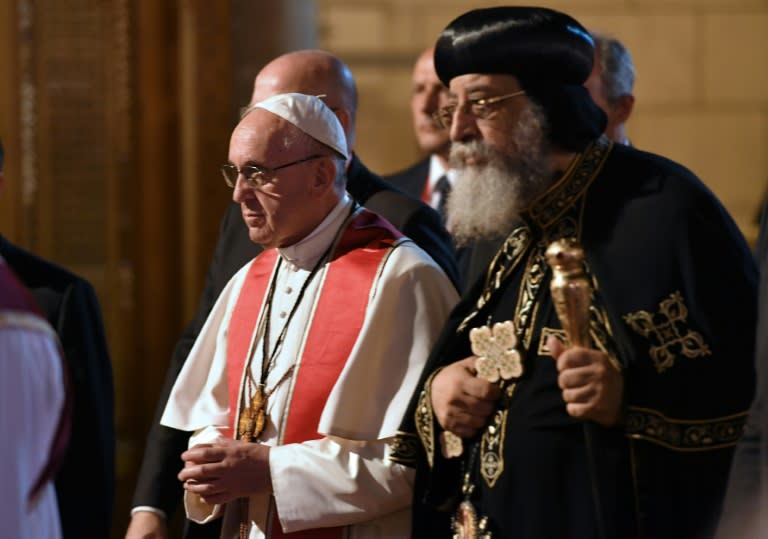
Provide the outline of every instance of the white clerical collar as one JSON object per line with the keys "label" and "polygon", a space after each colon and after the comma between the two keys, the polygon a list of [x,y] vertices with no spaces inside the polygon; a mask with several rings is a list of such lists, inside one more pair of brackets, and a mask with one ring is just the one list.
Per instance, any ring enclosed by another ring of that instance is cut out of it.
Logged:
{"label": "white clerical collar", "polygon": [[312,232],[300,241],[290,246],[279,248],[278,251],[284,260],[295,267],[308,270],[314,267],[317,262],[334,240],[338,231],[348,217],[350,208],[354,202],[345,191],[342,198],[336,206]]}

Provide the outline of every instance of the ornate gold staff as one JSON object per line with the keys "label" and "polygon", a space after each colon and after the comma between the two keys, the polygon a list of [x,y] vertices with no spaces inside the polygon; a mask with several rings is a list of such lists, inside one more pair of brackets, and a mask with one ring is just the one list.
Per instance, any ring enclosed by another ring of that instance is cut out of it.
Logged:
{"label": "ornate gold staff", "polygon": [[553,272],[550,288],[556,312],[568,340],[571,346],[589,347],[592,343],[589,334],[589,310],[591,294],[591,287],[584,270],[584,251],[573,239],[561,239],[551,243],[547,249],[546,254],[547,261]]}
{"label": "ornate gold staff", "polygon": [[[591,340],[589,334],[589,309],[591,301],[591,286],[584,269],[584,251],[574,239],[561,239],[551,243],[546,250],[547,261],[553,273],[550,288],[556,312],[570,346],[591,347]],[[591,423],[583,422],[583,430],[591,482],[598,536],[601,539],[605,537],[605,529],[597,472],[597,460],[594,453],[595,445]]]}

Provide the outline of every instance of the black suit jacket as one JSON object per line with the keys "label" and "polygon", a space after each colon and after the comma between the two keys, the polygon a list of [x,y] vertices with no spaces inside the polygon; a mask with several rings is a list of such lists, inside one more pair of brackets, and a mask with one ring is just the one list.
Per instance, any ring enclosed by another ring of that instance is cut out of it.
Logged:
{"label": "black suit jacket", "polygon": [[[207,275],[206,284],[195,317],[176,345],[158,401],[154,420],[148,436],[143,460],[133,500],[133,506],[149,506],[161,509],[170,517],[181,501],[183,490],[176,476],[181,466],[180,455],[187,447],[190,433],[162,426],[159,422],[174,383],[191,348],[218,296],[231,277],[262,249],[251,241],[238,204],[231,204],[226,211],[221,224],[218,242]],[[459,281],[450,237],[442,225],[438,214],[431,207],[406,195],[367,169],[354,155],[348,171],[347,189],[354,199],[385,218],[426,251],[443,268],[454,283]],[[220,521],[202,526],[188,522],[185,536],[189,538],[218,537]]]}
{"label": "black suit jacket", "polygon": [[115,458],[114,393],[111,363],[104,330],[100,306],[94,290],[88,282],[66,270],[19,248],[0,236],[0,254],[35,298],[61,342],[70,378],[74,406],[71,438],[61,467],[56,476],[55,483],[62,524],[63,538],[68,539],[102,539],[110,537],[114,490]]}
{"label": "black suit jacket", "polygon": [[409,167],[403,170],[388,176],[384,176],[384,179],[397,187],[407,194],[417,199],[421,200],[423,194],[427,184],[430,168],[430,157],[428,156]]}

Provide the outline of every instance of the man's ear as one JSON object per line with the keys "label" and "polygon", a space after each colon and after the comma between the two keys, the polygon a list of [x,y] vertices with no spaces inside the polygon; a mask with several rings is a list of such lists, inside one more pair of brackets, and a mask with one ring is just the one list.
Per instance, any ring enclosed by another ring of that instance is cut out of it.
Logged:
{"label": "man's ear", "polygon": [[633,95],[623,95],[618,98],[615,107],[615,116],[620,123],[624,123],[627,122],[633,110],[635,99]]}
{"label": "man's ear", "polygon": [[329,157],[320,158],[312,186],[313,191],[318,195],[321,196],[328,192],[329,189],[333,189],[336,176],[336,165],[334,160]]}
{"label": "man's ear", "polygon": [[351,116],[350,112],[343,108],[335,108],[333,110],[340,122],[342,126],[345,133],[349,133],[349,128],[351,124]]}

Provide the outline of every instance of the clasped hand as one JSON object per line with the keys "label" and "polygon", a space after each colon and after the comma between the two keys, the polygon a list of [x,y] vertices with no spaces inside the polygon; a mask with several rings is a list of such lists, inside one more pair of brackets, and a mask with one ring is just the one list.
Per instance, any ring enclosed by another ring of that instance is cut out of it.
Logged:
{"label": "clasped hand", "polygon": [[[558,374],[558,382],[568,414],[575,418],[591,420],[604,426],[614,426],[621,418],[624,385],[622,373],[614,367],[605,353],[599,350],[580,347],[565,348],[557,338],[549,337],[547,345],[556,362]],[[441,427],[463,438],[472,438],[484,427],[494,410],[501,391],[498,385],[476,376],[475,363],[477,356],[471,356],[444,367],[433,379],[430,390],[432,407],[436,418]]]}
{"label": "clasped hand", "polygon": [[184,467],[178,476],[187,491],[197,494],[209,505],[223,504],[238,498],[271,491],[271,477],[269,465],[269,446],[222,438],[211,444],[196,445],[180,455],[184,461]]}

